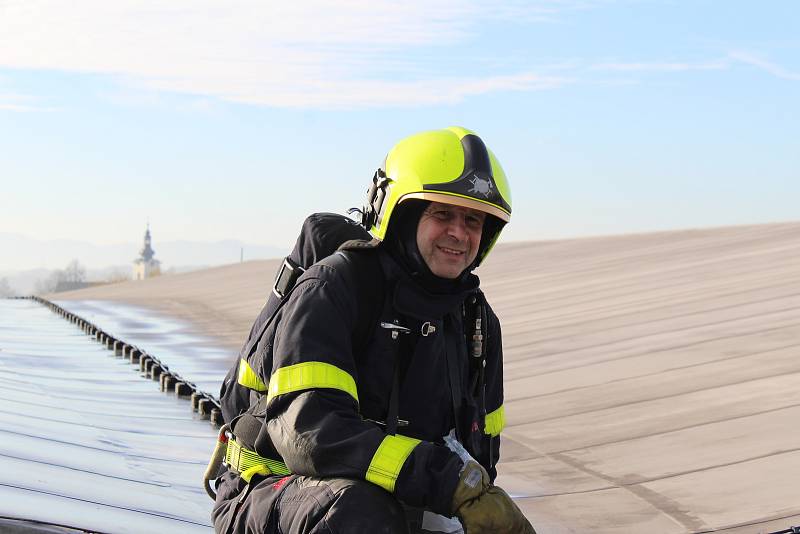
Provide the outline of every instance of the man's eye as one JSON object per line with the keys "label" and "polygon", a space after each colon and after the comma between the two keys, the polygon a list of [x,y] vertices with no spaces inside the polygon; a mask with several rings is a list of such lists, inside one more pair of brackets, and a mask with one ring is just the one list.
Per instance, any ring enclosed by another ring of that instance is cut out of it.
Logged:
{"label": "man's eye", "polygon": [[451,216],[450,212],[446,210],[438,210],[433,212],[433,216],[441,220],[449,220]]}
{"label": "man's eye", "polygon": [[466,217],[466,223],[469,227],[473,228],[477,228],[482,226],[483,222],[483,220],[477,217]]}

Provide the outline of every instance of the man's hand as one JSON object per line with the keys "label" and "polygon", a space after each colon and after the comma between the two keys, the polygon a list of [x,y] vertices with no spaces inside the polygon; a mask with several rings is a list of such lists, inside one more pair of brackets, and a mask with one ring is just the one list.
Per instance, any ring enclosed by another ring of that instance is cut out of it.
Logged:
{"label": "man's hand", "polygon": [[489,477],[484,468],[473,461],[469,461],[465,466],[461,474],[460,479],[453,496],[453,512],[459,519],[464,527],[466,534],[536,534],[534,529],[507,493],[500,488],[489,483]]}

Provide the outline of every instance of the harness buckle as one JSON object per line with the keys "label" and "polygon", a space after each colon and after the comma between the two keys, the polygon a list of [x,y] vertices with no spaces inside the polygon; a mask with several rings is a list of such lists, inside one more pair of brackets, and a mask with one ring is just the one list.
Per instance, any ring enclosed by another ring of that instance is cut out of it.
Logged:
{"label": "harness buckle", "polygon": [[[381,427],[386,428],[388,424],[384,421],[380,421],[372,419],[366,418],[363,420],[371,422]],[[404,427],[409,425],[409,420],[399,419],[397,421],[397,426],[400,427]]]}
{"label": "harness buckle", "polygon": [[411,330],[396,323],[380,322],[380,326],[383,328],[391,331],[391,336],[393,340],[397,339],[400,333],[409,334]]}
{"label": "harness buckle", "polygon": [[421,327],[421,334],[423,337],[427,337],[427,336],[436,332],[436,326],[432,324],[431,323],[430,321],[426,321]]}
{"label": "harness buckle", "polygon": [[277,297],[282,300],[286,293],[293,287],[297,280],[304,271],[303,267],[297,264],[287,256],[283,261],[275,280],[272,290]]}

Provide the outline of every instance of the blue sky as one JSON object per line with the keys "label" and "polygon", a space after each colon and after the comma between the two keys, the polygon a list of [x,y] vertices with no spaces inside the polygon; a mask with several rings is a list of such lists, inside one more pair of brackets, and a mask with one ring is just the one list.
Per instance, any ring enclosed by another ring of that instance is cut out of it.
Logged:
{"label": "blue sky", "polygon": [[0,0],[0,231],[41,239],[81,239],[100,244],[139,241],[148,218],[156,241],[238,239],[250,243],[290,247],[304,216],[313,211],[340,211],[360,203],[371,174],[395,141],[417,131],[459,124],[477,131],[500,159],[513,186],[513,215],[504,240],[524,240],[794,220],[800,220],[800,6],[794,1],[559,0],[497,3],[463,1],[312,1],[290,6],[275,2],[192,0],[171,1],[89,0],[69,4],[55,0]]}

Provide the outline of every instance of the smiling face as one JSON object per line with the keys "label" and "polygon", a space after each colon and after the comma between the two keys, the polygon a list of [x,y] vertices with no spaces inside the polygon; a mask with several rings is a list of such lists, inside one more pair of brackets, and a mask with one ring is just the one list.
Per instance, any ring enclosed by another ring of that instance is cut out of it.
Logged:
{"label": "smiling face", "polygon": [[478,253],[485,217],[485,213],[478,210],[436,202],[431,202],[422,214],[419,221],[416,239],[418,248],[422,257],[433,274],[442,278],[453,279],[458,278],[465,269],[472,264]]}

